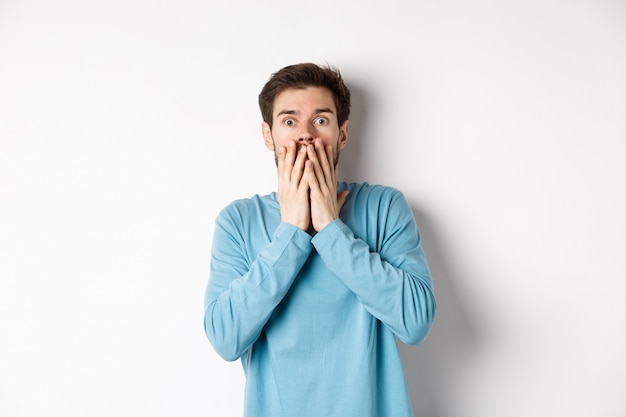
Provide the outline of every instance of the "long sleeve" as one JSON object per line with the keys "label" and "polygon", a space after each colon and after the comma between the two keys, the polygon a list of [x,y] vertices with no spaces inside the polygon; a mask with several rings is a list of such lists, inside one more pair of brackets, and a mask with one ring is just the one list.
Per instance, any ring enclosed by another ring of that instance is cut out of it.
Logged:
{"label": "long sleeve", "polygon": [[[367,207],[360,207],[358,195],[355,205],[347,210],[360,213],[365,220],[378,226],[369,228],[371,237],[367,243],[362,239],[356,237],[350,227],[341,220],[335,220],[313,238],[312,243],[327,267],[356,295],[367,311],[391,329],[399,339],[406,343],[414,344],[422,340],[430,330],[434,319],[436,307],[431,276],[421,244],[421,239],[410,208],[404,197],[400,192],[393,190],[390,197],[384,197],[388,192],[383,190],[381,200],[361,199],[369,202]],[[371,201],[377,201],[373,207]]]}
{"label": "long sleeve", "polygon": [[246,378],[244,416],[309,416],[412,417],[411,407],[396,340],[414,344],[425,337],[432,325],[435,309],[432,281],[411,209],[400,192],[392,188],[364,183],[340,183],[340,190],[348,189],[349,193],[338,218],[312,237],[296,227],[281,222],[277,193],[235,201],[224,209],[217,218],[213,241],[210,275],[205,297],[205,331],[216,352],[229,361],[240,358]]}
{"label": "long sleeve", "polygon": [[285,296],[302,266],[306,261],[312,249],[310,236],[296,227],[283,223],[278,225],[267,243],[262,244],[258,253],[251,253],[247,240],[263,240],[259,233],[247,232],[243,219],[247,216],[235,210],[225,211],[221,213],[216,222],[212,248],[212,257],[209,282],[205,295],[205,305],[204,326],[206,334],[218,354],[227,360],[235,360],[242,356],[256,340],[276,307]]}

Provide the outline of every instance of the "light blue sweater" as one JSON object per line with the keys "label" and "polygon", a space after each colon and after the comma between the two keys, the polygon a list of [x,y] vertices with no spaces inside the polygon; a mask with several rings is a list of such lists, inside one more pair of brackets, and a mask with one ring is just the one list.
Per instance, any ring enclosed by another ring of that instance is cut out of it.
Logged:
{"label": "light blue sweater", "polygon": [[410,208],[402,194],[393,188],[363,184],[339,183],[339,191],[347,188],[350,192],[338,218],[313,237],[295,226],[281,222],[276,193],[235,201],[225,208],[217,218],[212,248],[210,277],[205,296],[205,331],[216,352],[228,361],[241,359],[246,378],[244,413],[246,417],[409,417],[412,413],[395,337],[406,343],[414,344],[422,340],[431,328],[436,309],[431,276],[420,242],[420,237]]}

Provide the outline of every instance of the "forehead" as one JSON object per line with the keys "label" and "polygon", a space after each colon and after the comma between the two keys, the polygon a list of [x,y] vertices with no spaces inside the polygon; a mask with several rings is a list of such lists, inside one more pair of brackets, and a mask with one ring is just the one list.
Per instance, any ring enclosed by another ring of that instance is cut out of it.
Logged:
{"label": "forehead", "polygon": [[293,88],[287,89],[278,94],[274,100],[273,116],[275,117],[278,113],[286,111],[301,112],[299,113],[313,112],[319,109],[327,108],[336,114],[336,109],[334,99],[331,91],[323,87],[308,87],[306,88]]}

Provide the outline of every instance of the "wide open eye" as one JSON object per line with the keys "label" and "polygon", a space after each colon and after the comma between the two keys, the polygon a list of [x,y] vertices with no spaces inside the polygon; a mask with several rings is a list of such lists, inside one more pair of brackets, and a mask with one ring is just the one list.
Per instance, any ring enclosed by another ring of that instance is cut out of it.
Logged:
{"label": "wide open eye", "polygon": [[323,117],[319,117],[314,120],[314,124],[319,125],[326,125],[330,122],[329,121],[327,118]]}
{"label": "wide open eye", "polygon": [[283,124],[290,127],[295,125],[295,120],[290,118],[288,118],[283,121]]}

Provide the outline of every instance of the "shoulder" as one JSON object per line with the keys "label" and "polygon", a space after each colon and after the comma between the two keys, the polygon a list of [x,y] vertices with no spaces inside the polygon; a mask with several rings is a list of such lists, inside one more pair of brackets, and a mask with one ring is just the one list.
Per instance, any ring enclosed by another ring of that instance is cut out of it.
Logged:
{"label": "shoulder", "polygon": [[387,238],[402,230],[410,230],[407,226],[414,223],[413,213],[404,196],[398,189],[390,186],[365,183],[344,184],[349,193],[341,212],[341,218],[357,237],[367,242],[371,249],[377,252],[383,248]]}
{"label": "shoulder", "polygon": [[395,187],[384,185],[364,183],[352,183],[344,185],[349,192],[346,202],[348,213],[359,218],[365,217],[371,222],[375,217],[379,220],[389,218],[390,216],[398,219],[404,219],[412,217],[412,210],[404,194]]}
{"label": "shoulder", "polygon": [[222,209],[219,214],[218,219],[228,219],[237,221],[238,220],[249,218],[256,213],[262,213],[273,210],[279,209],[276,193],[271,193],[266,195],[255,195],[251,197],[238,199],[234,200]]}
{"label": "shoulder", "polygon": [[390,186],[377,184],[370,184],[366,182],[360,183],[350,183],[344,184],[345,189],[350,190],[349,198],[355,199],[356,201],[369,203],[386,201],[390,202],[395,199],[404,199],[402,192],[395,188]]}

